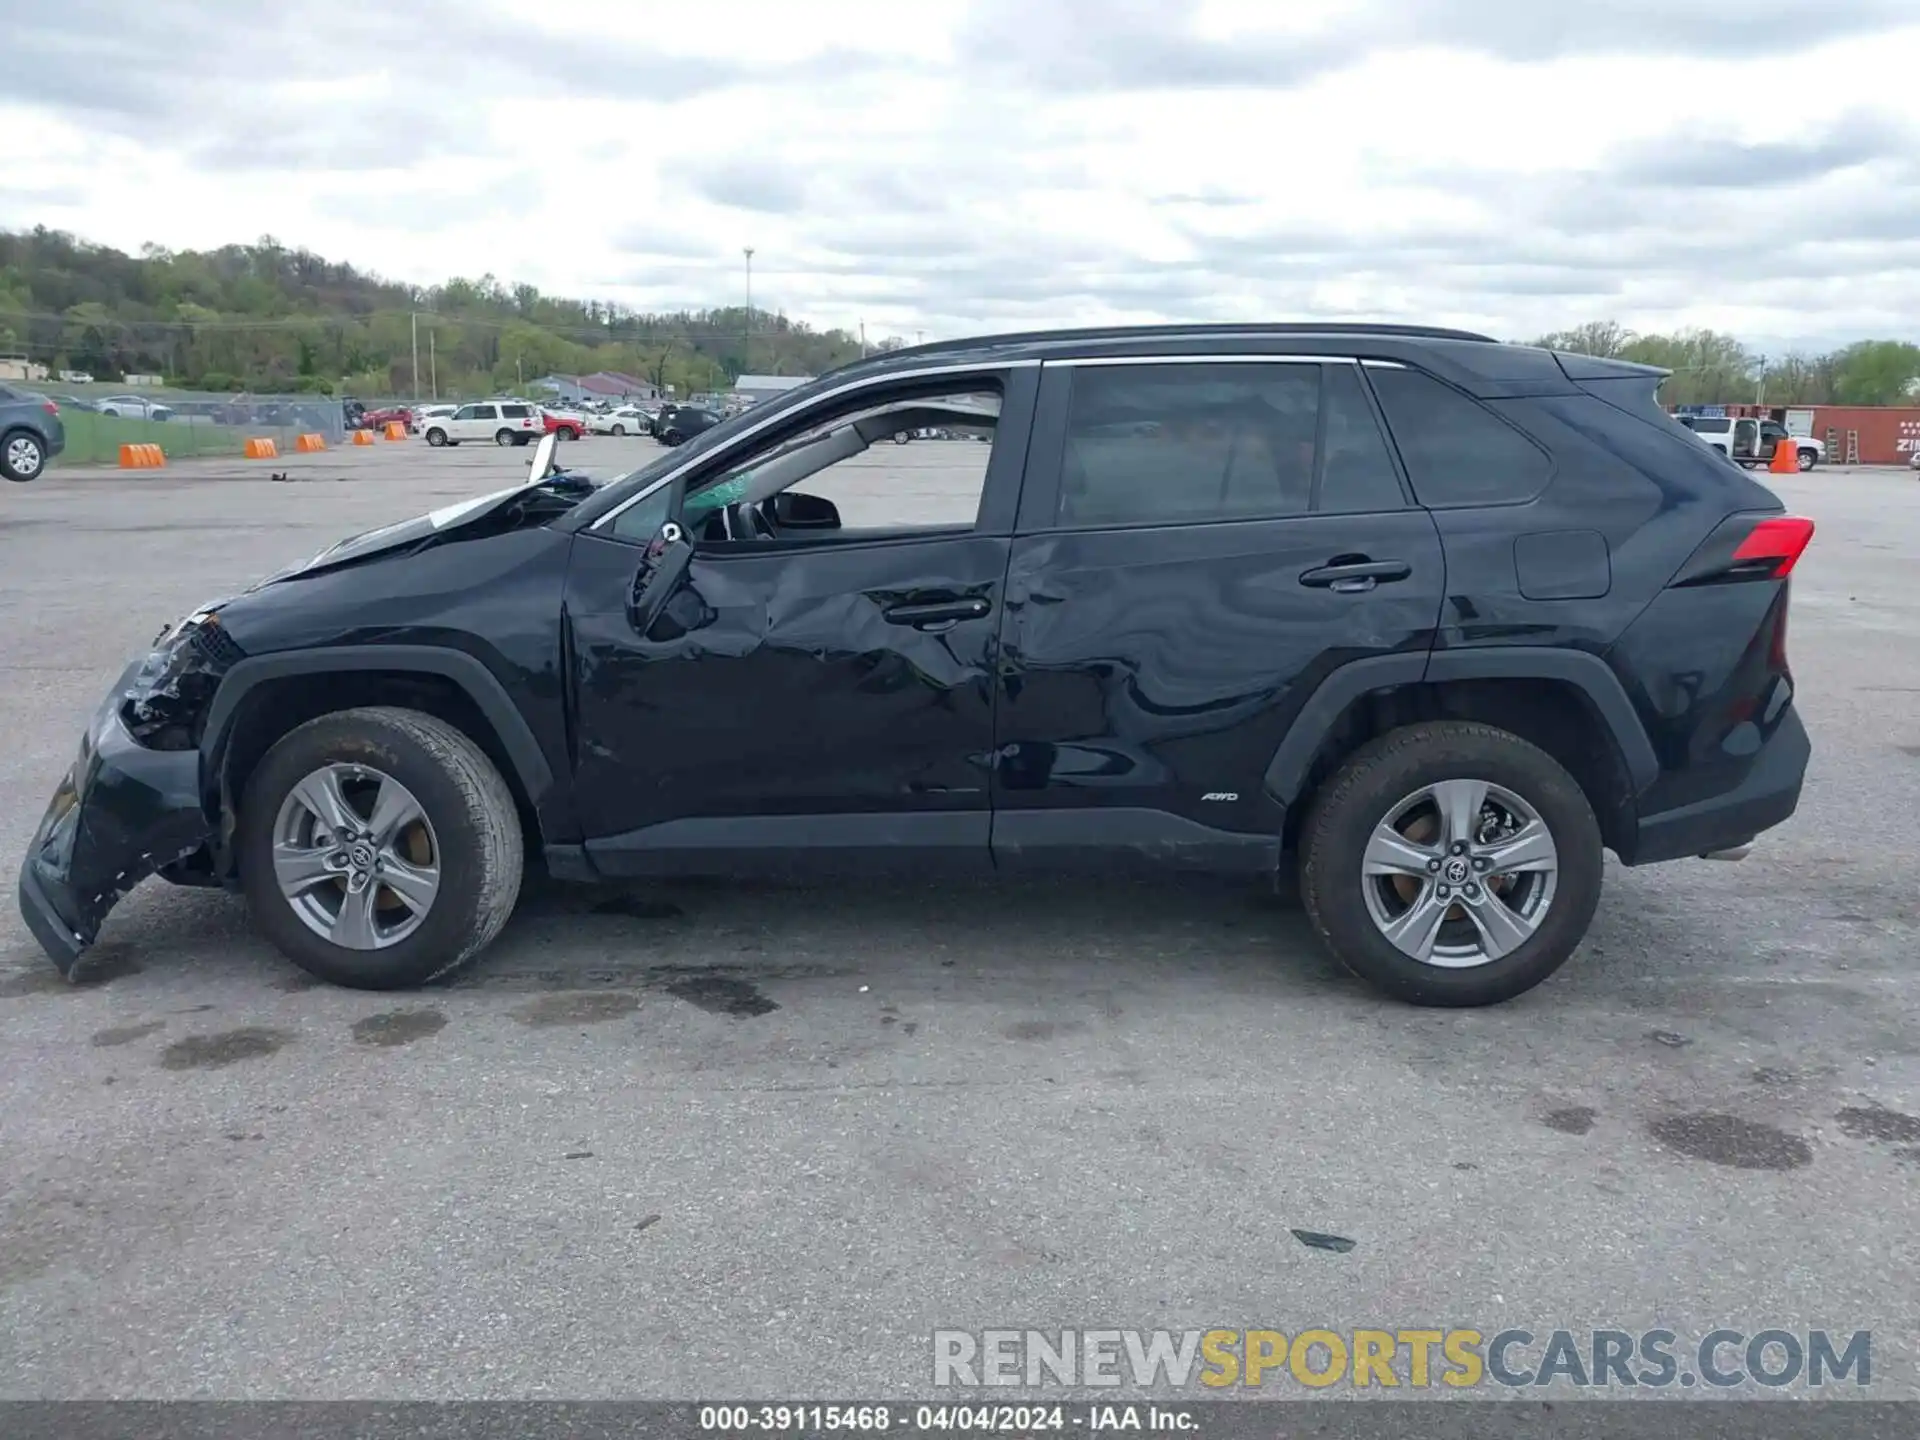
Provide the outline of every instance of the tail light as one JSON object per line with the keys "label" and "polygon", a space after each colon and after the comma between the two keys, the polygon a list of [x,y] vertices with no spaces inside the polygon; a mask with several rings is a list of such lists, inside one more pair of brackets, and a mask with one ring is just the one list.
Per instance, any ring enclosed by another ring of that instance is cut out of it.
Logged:
{"label": "tail light", "polygon": [[43,409],[50,415],[58,416],[59,412],[59,407],[53,400],[45,400],[43,403]]}
{"label": "tail light", "polygon": [[1767,578],[1783,579],[1788,576],[1811,541],[1815,528],[1813,520],[1801,517],[1778,517],[1760,521],[1737,546],[1731,559],[1734,565],[1771,565]]}
{"label": "tail light", "polygon": [[1670,583],[1675,587],[1787,578],[1810,543],[1815,529],[1813,520],[1802,517],[1750,513],[1731,516],[1714,529]]}

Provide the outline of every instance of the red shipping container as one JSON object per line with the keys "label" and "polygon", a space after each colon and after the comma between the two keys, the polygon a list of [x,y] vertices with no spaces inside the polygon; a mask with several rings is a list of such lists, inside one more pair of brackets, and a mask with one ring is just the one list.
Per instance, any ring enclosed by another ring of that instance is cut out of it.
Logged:
{"label": "red shipping container", "polygon": [[1909,465],[1916,448],[1920,448],[1920,407],[1815,406],[1811,437],[1827,442],[1827,463],[1841,463],[1846,459],[1847,431],[1858,431],[1858,462],[1864,464]]}

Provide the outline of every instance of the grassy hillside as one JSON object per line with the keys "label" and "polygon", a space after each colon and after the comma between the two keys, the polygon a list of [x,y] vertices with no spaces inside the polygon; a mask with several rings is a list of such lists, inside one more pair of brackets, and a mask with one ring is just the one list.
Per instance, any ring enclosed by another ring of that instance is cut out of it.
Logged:
{"label": "grassy hillside", "polygon": [[[430,346],[441,395],[485,394],[549,372],[623,371],[687,393],[726,386],[747,367],[748,315],[742,307],[650,315],[608,303],[550,297],[527,285],[507,286],[490,275],[423,288],[394,282],[271,240],[201,252],[145,247],[137,257],[42,227],[29,232],[0,232],[0,354],[22,355],[51,367],[116,378],[127,373],[159,374],[183,389],[220,391],[354,393],[369,398],[412,394],[416,314],[422,384],[426,382]],[[859,356],[858,337],[756,310],[751,318],[751,368],[755,373],[816,374]]]}

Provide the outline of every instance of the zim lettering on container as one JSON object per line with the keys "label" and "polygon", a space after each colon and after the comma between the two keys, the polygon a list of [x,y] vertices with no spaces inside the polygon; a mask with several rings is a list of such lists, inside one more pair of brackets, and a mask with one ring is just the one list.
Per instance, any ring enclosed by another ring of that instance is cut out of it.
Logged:
{"label": "zim lettering on container", "polygon": [[939,1330],[933,1336],[935,1386],[1173,1389],[1226,1395],[1253,1389],[1459,1390],[1484,1387],[1593,1389],[1818,1390],[1872,1385],[1872,1331],[1719,1328],[1691,1336],[1669,1329],[1508,1328],[1491,1333],[1478,1328],[1421,1326],[1385,1328],[1314,1326],[1292,1330],[1236,1327],[1201,1330]]}

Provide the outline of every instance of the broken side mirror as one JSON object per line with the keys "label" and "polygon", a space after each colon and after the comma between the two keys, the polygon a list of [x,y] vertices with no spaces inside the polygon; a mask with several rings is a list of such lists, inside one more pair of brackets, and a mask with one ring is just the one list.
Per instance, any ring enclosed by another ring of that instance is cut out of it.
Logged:
{"label": "broken side mirror", "polygon": [[692,541],[677,521],[669,520],[663,523],[644,551],[629,599],[628,618],[635,632],[645,634],[685,577],[693,555]]}
{"label": "broken side mirror", "polygon": [[783,491],[771,500],[771,520],[777,530],[801,529],[808,530],[840,529],[842,522],[835,503],[826,497],[792,491]]}
{"label": "broken side mirror", "polygon": [[554,459],[558,441],[558,432],[548,432],[542,436],[537,444],[530,465],[527,483],[532,486],[539,483],[555,472]]}

